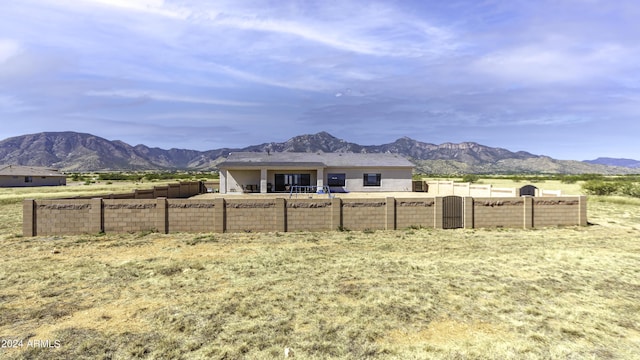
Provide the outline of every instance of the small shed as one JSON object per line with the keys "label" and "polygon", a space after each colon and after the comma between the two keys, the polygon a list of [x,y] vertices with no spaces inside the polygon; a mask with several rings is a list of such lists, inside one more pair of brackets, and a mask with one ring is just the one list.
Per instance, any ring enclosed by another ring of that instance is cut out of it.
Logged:
{"label": "small shed", "polygon": [[519,196],[537,196],[538,190],[538,188],[532,185],[525,185],[519,189]]}
{"label": "small shed", "polygon": [[0,187],[54,186],[61,186],[66,185],[66,176],[58,171],[60,170],[43,167],[37,167],[14,165],[0,165]]}

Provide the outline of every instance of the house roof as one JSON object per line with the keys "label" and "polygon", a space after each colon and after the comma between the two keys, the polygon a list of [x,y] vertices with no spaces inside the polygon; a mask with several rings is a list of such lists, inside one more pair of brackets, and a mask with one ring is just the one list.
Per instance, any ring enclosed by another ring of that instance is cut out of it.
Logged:
{"label": "house roof", "polygon": [[230,154],[226,160],[218,165],[221,168],[244,167],[269,167],[273,166],[286,167],[390,167],[415,167],[412,163],[400,155],[387,153],[326,153],[322,152],[312,153],[282,152],[271,153],[261,152],[235,152]]}
{"label": "house roof", "polygon": [[59,170],[49,168],[41,167],[37,167],[14,165],[0,165],[0,176],[59,176],[63,177],[66,175],[59,173]]}

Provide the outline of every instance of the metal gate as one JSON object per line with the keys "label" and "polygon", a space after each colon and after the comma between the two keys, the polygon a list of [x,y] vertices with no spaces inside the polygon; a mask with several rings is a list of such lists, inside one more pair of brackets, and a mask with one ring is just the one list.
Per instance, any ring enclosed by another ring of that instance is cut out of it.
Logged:
{"label": "metal gate", "polygon": [[458,196],[447,196],[443,198],[443,229],[448,229],[463,228],[463,198]]}
{"label": "metal gate", "polygon": [[534,196],[536,195],[536,191],[538,188],[532,185],[525,185],[519,189],[519,196]]}

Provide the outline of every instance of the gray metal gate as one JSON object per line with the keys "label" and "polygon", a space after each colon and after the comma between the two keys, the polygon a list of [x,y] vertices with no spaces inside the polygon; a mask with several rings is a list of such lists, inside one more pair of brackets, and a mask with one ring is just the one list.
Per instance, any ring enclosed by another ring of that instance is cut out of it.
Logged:
{"label": "gray metal gate", "polygon": [[463,228],[463,198],[458,196],[447,196],[443,198],[443,229],[448,229]]}

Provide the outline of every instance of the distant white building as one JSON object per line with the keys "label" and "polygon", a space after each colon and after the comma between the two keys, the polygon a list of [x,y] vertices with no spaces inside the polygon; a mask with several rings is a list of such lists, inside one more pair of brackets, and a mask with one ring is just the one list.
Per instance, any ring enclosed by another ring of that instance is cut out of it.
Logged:
{"label": "distant white building", "polygon": [[0,165],[0,187],[16,187],[39,186],[57,186],[66,185],[66,175],[62,174],[57,170],[48,168],[13,165]]}
{"label": "distant white building", "polygon": [[220,193],[248,192],[272,193],[289,192],[292,186],[307,186],[321,189],[326,185],[334,192],[367,192],[412,191],[412,173],[414,165],[399,154],[357,153],[304,153],[284,152],[278,153],[256,152],[236,152],[230,154],[226,160],[219,164],[220,174]]}

